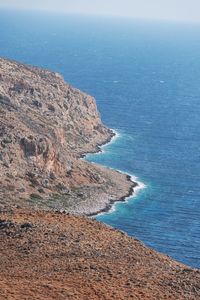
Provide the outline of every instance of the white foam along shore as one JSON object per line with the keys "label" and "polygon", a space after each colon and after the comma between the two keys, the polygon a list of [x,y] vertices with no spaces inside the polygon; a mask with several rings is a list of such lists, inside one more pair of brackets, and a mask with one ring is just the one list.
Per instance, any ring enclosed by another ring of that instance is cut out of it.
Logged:
{"label": "white foam along shore", "polygon": [[[114,202],[109,210],[107,211],[97,213],[96,216],[99,215],[109,214],[114,212],[116,209],[117,202],[118,203],[123,203],[128,201],[133,198],[137,196],[140,191],[141,190],[145,188],[146,188],[146,186],[143,182],[139,181],[137,177],[136,176],[126,172],[122,171],[118,169],[112,168],[109,167],[109,168],[119,172],[125,175],[131,176],[130,177],[130,179],[132,182],[137,184],[133,189],[131,194],[123,199],[124,200],[119,200]],[[88,155],[97,155],[102,154],[106,152],[105,148],[109,145],[115,143],[117,139],[121,137],[121,135],[117,130],[113,129],[111,129],[114,134],[110,141],[107,143],[100,146],[100,151],[96,153],[88,153]],[[87,158],[87,155],[86,156]]]}
{"label": "white foam along shore", "polygon": [[94,153],[88,153],[83,157],[87,158],[87,156],[93,155],[97,155],[102,154],[106,152],[105,148],[109,145],[113,144],[114,142],[122,135],[115,130],[116,129],[111,129],[111,130],[114,134],[111,139],[111,140],[104,144],[99,146],[99,151]]}

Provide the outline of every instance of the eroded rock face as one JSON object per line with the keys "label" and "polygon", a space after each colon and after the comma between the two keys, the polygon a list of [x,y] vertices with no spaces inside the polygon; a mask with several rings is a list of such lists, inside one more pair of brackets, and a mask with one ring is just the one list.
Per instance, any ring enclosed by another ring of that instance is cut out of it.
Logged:
{"label": "eroded rock face", "polygon": [[[72,206],[72,199],[76,198],[76,207],[78,202],[79,194],[76,190],[83,186],[83,190],[89,186],[96,187],[97,195],[101,194],[98,190],[102,187],[102,197],[106,194],[106,183],[108,190],[111,179],[98,168],[79,159],[83,154],[89,152],[95,152],[100,144],[104,143],[112,138],[112,131],[104,126],[101,122],[94,99],[90,96],[72,87],[64,81],[61,75],[34,67],[24,65],[0,58],[0,65],[0,177],[0,203],[5,205],[6,199],[17,198],[28,205],[37,205],[49,208],[49,204],[40,199],[50,199],[51,203],[55,202],[62,207],[68,207],[68,202]],[[124,195],[130,187],[130,183],[124,188],[119,197]],[[67,195],[65,203],[58,198],[63,194]],[[53,203],[50,208],[55,208]],[[111,186],[115,185],[114,181]]]}

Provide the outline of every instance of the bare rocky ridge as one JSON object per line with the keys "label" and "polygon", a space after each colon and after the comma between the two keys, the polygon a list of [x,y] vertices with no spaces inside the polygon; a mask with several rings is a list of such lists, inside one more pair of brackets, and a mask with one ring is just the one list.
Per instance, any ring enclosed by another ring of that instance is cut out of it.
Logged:
{"label": "bare rocky ridge", "polygon": [[113,137],[113,132],[102,124],[93,98],[72,87],[64,81],[61,75],[37,68],[0,58],[0,205],[17,205],[23,207],[64,210],[68,212],[90,214],[100,211],[110,206],[110,202],[121,198],[128,194],[134,185],[126,175],[95,165],[90,164],[80,159],[85,153],[98,151],[98,146],[109,141]]}

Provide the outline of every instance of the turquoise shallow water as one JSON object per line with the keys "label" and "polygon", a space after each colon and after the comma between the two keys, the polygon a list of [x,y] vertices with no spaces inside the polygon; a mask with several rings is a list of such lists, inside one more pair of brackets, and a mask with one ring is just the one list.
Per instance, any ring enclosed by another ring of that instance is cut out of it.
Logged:
{"label": "turquoise shallow water", "polygon": [[87,159],[92,160],[137,176],[147,187],[126,203],[118,203],[113,213],[98,216],[97,219],[125,231],[130,235],[139,238],[146,244],[173,257],[178,260],[192,266],[200,267],[200,126],[200,27],[196,25],[141,22],[120,19],[90,18],[62,16],[0,11],[0,55],[53,70],[62,73],[67,81],[79,88],[95,96],[103,120],[106,125],[117,130],[120,136],[115,142],[107,146],[104,154],[91,156]]}

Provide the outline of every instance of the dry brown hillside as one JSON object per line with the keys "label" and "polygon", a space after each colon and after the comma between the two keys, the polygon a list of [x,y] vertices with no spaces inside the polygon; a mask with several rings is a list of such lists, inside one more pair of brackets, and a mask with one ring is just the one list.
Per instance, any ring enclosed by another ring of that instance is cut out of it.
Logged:
{"label": "dry brown hillside", "polygon": [[145,247],[142,243],[129,237],[123,233],[107,227],[101,223],[81,217],[68,216],[60,213],[30,212],[1,212],[0,231],[0,299],[33,300],[37,299],[76,300],[110,300],[135,299],[148,300],[155,299],[160,300],[164,299],[168,300],[191,299],[196,300],[200,299],[200,272],[180,264],[165,256]]}

